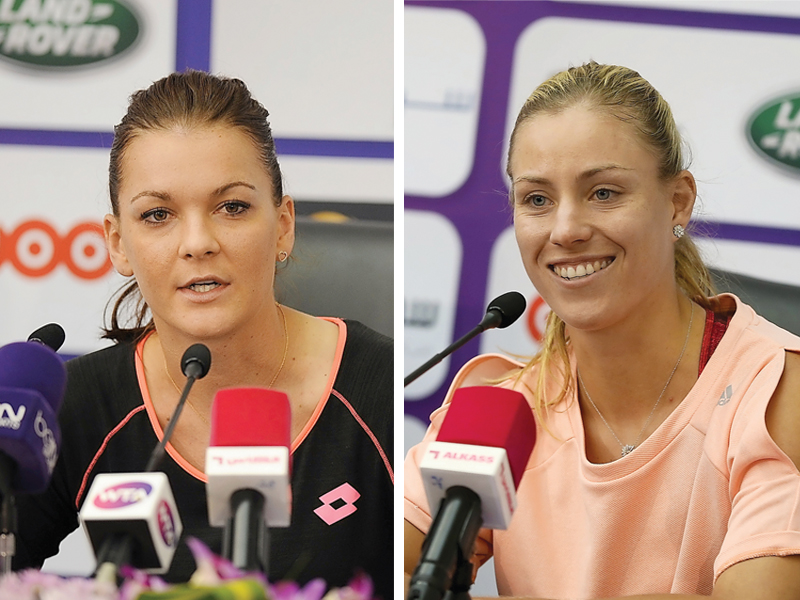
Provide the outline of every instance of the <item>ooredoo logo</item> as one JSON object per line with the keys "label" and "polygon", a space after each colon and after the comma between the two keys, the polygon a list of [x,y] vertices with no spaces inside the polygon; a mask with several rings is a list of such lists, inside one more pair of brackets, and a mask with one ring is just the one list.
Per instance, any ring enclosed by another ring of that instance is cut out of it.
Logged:
{"label": "ooredoo logo", "polygon": [[780,97],[765,104],[755,111],[748,122],[747,131],[748,139],[751,145],[761,157],[775,164],[796,174],[800,173],[800,91],[796,93]]}
{"label": "ooredoo logo", "polygon": [[537,296],[529,305],[526,318],[528,330],[533,338],[538,342],[542,342],[546,326],[547,317],[551,311],[549,307],[541,296]]}
{"label": "ooredoo logo", "polygon": [[176,542],[175,529],[175,523],[173,515],[169,505],[165,500],[162,500],[158,507],[157,516],[160,534],[165,544],[170,547],[174,546]]}
{"label": "ooredoo logo", "polygon": [[109,487],[103,490],[95,497],[94,502],[95,506],[102,509],[113,509],[131,505],[143,500],[149,495],[152,490],[152,486],[145,482],[138,482],[137,481],[124,483]]}
{"label": "ooredoo logo", "polygon": [[6,232],[0,226],[0,267],[9,262],[23,276],[34,278],[43,277],[51,273],[59,264],[63,264],[78,278],[90,280],[100,278],[110,271],[112,267],[105,245],[102,226],[98,223],[86,222],[78,224],[62,237],[53,226],[42,220],[31,220],[19,224],[12,232]]}
{"label": "ooredoo logo", "polygon": [[0,56],[28,67],[58,69],[89,65],[110,59],[130,49],[139,37],[141,28],[139,19],[128,4],[120,0],[0,0]]}

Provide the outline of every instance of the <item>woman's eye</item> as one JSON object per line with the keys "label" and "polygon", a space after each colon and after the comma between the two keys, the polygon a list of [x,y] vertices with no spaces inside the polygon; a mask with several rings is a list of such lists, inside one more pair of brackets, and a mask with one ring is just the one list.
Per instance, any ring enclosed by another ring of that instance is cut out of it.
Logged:
{"label": "woman's eye", "polygon": [[159,223],[164,221],[169,217],[168,213],[165,209],[159,208],[158,208],[143,212],[140,218],[144,221],[155,223]]}
{"label": "woman's eye", "polygon": [[544,196],[535,194],[528,197],[528,202],[535,207],[544,207],[547,203],[547,198]]}
{"label": "woman's eye", "polygon": [[595,192],[595,197],[599,200],[610,200],[613,194],[613,191],[606,189],[600,189]]}
{"label": "woman's eye", "polygon": [[244,212],[249,208],[250,208],[250,204],[245,202],[239,201],[228,201],[223,204],[222,209],[225,214],[232,215],[236,215],[240,214]]}

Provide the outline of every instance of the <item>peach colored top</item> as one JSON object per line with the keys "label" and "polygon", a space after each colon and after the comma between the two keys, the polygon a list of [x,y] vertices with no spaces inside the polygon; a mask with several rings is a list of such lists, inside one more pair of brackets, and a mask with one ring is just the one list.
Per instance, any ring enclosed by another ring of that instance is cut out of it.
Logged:
{"label": "peach colored top", "polygon": [[[761,318],[734,296],[724,295],[717,298],[724,304],[736,303],[736,311],[724,336],[690,393],[656,431],[629,455],[609,464],[593,464],[586,459],[582,421],[574,384],[565,404],[550,412],[549,435],[537,424],[537,441],[518,490],[519,506],[507,531],[482,530],[475,551],[482,562],[494,555],[498,591],[502,595],[581,599],[654,593],[710,594],[717,577],[728,567],[747,558],[800,554],[800,473],[791,460],[775,445],[765,426],[765,411],[783,371],[786,350],[800,351],[800,339]],[[435,438],[454,388],[481,383],[521,365],[499,355],[483,355],[468,362],[457,375],[443,406],[431,414],[431,425],[422,443],[410,450],[405,463],[405,519],[424,532],[432,522],[417,467],[427,443]],[[501,385],[520,390],[531,403],[536,371],[528,371],[517,384],[513,379]],[[572,377],[574,383],[576,362],[572,359]],[[561,389],[556,381],[550,390]]]}

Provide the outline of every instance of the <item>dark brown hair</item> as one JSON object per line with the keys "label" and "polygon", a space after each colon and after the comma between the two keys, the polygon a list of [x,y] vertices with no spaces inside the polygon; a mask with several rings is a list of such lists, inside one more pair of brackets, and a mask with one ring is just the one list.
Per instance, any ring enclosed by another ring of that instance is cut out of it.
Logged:
{"label": "dark brown hair", "polygon": [[[225,125],[238,129],[250,138],[259,153],[272,183],[275,206],[280,206],[283,198],[282,178],[268,119],[269,113],[251,94],[244,82],[238,79],[212,75],[201,71],[190,70],[180,73],[174,73],[153,83],[149,88],[135,92],[131,97],[127,112],[114,130],[114,140],[111,148],[109,168],[109,189],[112,211],[119,218],[119,188],[124,175],[123,163],[126,151],[132,141],[142,132],[198,128],[219,125]],[[141,294],[136,280],[132,279],[118,291],[110,317],[110,326],[104,328],[103,338],[122,341],[139,339],[155,327],[147,305]],[[124,317],[120,316],[127,310],[131,313]],[[134,323],[129,328],[123,323]]]}

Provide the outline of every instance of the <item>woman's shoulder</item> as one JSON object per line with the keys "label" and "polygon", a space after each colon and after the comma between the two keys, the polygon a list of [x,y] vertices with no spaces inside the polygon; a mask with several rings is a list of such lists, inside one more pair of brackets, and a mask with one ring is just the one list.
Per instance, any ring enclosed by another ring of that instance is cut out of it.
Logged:
{"label": "woman's shoulder", "polygon": [[524,364],[499,353],[488,353],[479,355],[471,359],[460,368],[453,380],[448,398],[455,389],[463,387],[487,385],[502,385],[506,387],[513,385],[513,381],[523,374]]}
{"label": "woman's shoulder", "polygon": [[[727,333],[729,333],[739,341],[755,350],[770,346],[777,348],[781,347],[793,351],[800,351],[800,337],[780,327],[758,314],[754,308],[744,302],[733,294],[725,293],[711,298],[712,308],[715,312],[722,310],[732,314]],[[753,346],[753,342],[759,342],[758,346]]]}
{"label": "woman's shoulder", "polygon": [[122,396],[127,389],[138,390],[135,366],[135,345],[131,343],[116,343],[112,345],[71,359],[66,362],[67,378],[67,385],[65,393],[65,402],[79,400],[83,404],[94,398],[108,398]]}
{"label": "woman's shoulder", "polygon": [[347,319],[342,321],[344,330],[338,371],[335,384],[336,390],[356,397],[386,398],[390,403],[393,396],[394,354],[394,345],[392,339],[356,321]]}
{"label": "woman's shoulder", "polygon": [[390,377],[393,377],[394,353],[394,342],[392,338],[380,333],[358,321],[347,319],[343,321],[346,328],[346,335],[342,355],[342,369],[360,365],[360,369],[367,368],[371,370],[376,370]]}
{"label": "woman's shoulder", "polygon": [[69,375],[87,373],[95,375],[103,375],[108,374],[110,369],[116,370],[123,366],[133,366],[135,345],[131,343],[115,343],[109,346],[72,358],[65,363],[66,368]]}
{"label": "woman's shoulder", "polygon": [[363,352],[377,352],[384,357],[387,355],[392,356],[394,348],[394,342],[392,338],[373,329],[356,320],[347,319],[343,319],[347,329],[347,344]]}

